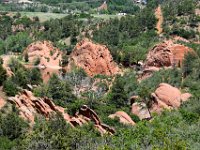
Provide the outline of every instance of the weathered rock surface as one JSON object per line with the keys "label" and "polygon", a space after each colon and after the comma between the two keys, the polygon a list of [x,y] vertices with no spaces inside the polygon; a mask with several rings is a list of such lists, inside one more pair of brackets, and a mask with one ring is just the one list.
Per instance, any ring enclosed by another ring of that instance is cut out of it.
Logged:
{"label": "weathered rock surface", "polygon": [[131,112],[140,118],[140,120],[146,119],[148,120],[152,118],[151,113],[156,113],[160,114],[165,108],[167,110],[179,108],[182,103],[183,102],[187,101],[192,95],[189,93],[181,93],[181,91],[177,88],[170,85],[166,83],[161,83],[155,91],[155,92],[151,94],[151,98],[152,104],[150,108],[147,108],[146,104],[143,102],[137,102],[138,96],[134,96],[130,98],[132,107]]}
{"label": "weathered rock surface", "polygon": [[113,119],[117,117],[118,118],[119,118],[120,123],[126,124],[129,125],[135,125],[135,123],[127,113],[123,111],[119,111],[114,114],[108,115],[110,116],[108,117]]}
{"label": "weathered rock surface", "polygon": [[106,1],[104,1],[104,2],[101,6],[97,8],[97,11],[107,10],[108,8]]}
{"label": "weathered rock surface", "polygon": [[164,109],[171,109],[180,107],[180,106],[183,101],[187,101],[192,95],[188,93],[183,93],[183,95],[179,89],[177,89],[177,88],[165,83],[161,83],[154,93],[152,93],[152,97],[154,101],[153,106],[152,104],[151,112],[155,112],[159,113]]}
{"label": "weathered rock surface", "polygon": [[49,118],[51,113],[55,112],[57,109],[57,108],[49,99],[45,98],[38,98],[34,96],[32,92],[25,90],[23,92],[18,95],[17,95],[14,97],[9,97],[8,100],[16,105],[16,106],[19,110],[20,116],[24,119],[30,121],[30,123],[34,123],[35,116],[40,114],[41,115],[46,117],[44,118]]}
{"label": "weathered rock surface", "polygon": [[53,73],[54,73],[58,74],[60,69],[61,69],[62,56],[62,52],[57,48],[52,45],[54,44],[49,41],[38,41],[31,44],[26,48],[24,52],[24,56],[27,55],[28,55],[29,62],[30,64],[26,66],[29,67],[33,67],[38,60],[39,60],[39,64],[36,65],[41,69],[42,77],[44,81],[48,81],[48,80]]}
{"label": "weathered rock surface", "polygon": [[49,66],[59,66],[60,62],[61,64],[62,56],[61,51],[57,48],[53,46],[53,44],[49,41],[38,41],[31,44],[25,49],[24,54],[28,54],[29,62],[33,64],[37,60],[35,59],[40,59],[40,65]]}
{"label": "weathered rock surface", "polygon": [[142,103],[135,102],[134,104],[133,102],[131,109],[131,113],[139,117],[140,119],[141,120],[151,118],[151,115],[147,108],[146,104],[141,102]]}
{"label": "weathered rock surface", "polygon": [[102,123],[100,119],[94,110],[90,109],[87,105],[83,105],[80,109],[75,115],[75,117],[72,117],[72,121],[76,122],[79,125],[81,125],[85,123],[85,122],[92,121],[95,125],[95,126],[101,134],[110,133],[108,134],[112,134],[116,131],[115,130],[107,125]]}
{"label": "weathered rock surface", "polygon": [[35,115],[36,116],[41,115],[45,117],[46,119],[50,118],[53,113],[61,113],[64,119],[73,127],[77,126],[77,125],[81,126],[86,123],[90,121],[94,122],[94,125],[101,134],[108,133],[108,134],[112,134],[116,131],[114,129],[102,123],[100,119],[96,113],[91,109],[85,105],[83,105],[80,109],[75,115],[76,116],[71,116],[67,113],[66,113],[64,108],[57,106],[48,98],[43,98],[35,97],[32,92],[26,90],[22,90],[24,91],[14,97],[12,97],[8,98],[9,101],[15,104],[18,109],[19,109],[19,113],[22,118],[28,121],[32,124],[34,124]]}
{"label": "weathered rock surface", "polygon": [[5,101],[4,99],[0,97],[0,109],[4,106],[6,102]]}
{"label": "weathered rock surface", "polygon": [[166,42],[159,44],[158,44],[151,49],[148,54],[147,57],[146,61],[144,66],[145,70],[150,68],[153,67],[159,68],[164,67],[171,67],[176,66],[180,67],[181,66],[184,59],[185,54],[186,54],[189,52],[193,52],[193,50],[183,45],[177,44],[175,44],[171,41],[166,41]]}
{"label": "weathered rock surface", "polygon": [[110,53],[107,47],[103,45],[93,43],[93,42],[87,39],[84,39],[76,45],[74,49],[69,58],[69,60],[68,69],[72,69],[70,68],[75,65],[84,69],[86,73],[90,76],[94,76],[98,74],[107,75],[112,75],[116,74],[120,72],[120,70],[116,63],[114,62]]}

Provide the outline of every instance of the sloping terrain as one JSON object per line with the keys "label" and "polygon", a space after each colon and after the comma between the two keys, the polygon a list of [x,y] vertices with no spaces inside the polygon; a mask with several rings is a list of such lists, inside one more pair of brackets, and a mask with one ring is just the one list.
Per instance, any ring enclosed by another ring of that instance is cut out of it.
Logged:
{"label": "sloping terrain", "polygon": [[[133,0],[114,0],[105,2],[100,6],[103,1],[71,2],[72,4],[65,4],[64,0],[53,1],[43,0],[47,5],[51,3],[51,11],[71,14],[61,19],[53,19],[43,22],[36,17],[31,19],[17,13],[12,18],[1,11],[0,15],[0,54],[3,59],[0,63],[0,149],[33,150],[47,149],[52,150],[66,149],[73,150],[96,150],[157,149],[184,149],[199,149],[200,145],[200,65],[199,24],[200,20],[199,13],[199,2],[195,0],[140,1],[136,2],[144,4],[135,6]],[[107,18],[111,15],[119,17],[108,19],[99,19],[101,13]],[[26,8],[30,10],[35,12],[36,8]],[[62,68],[62,77],[58,72]],[[96,13],[97,18],[89,13]],[[63,9],[56,9],[62,6]],[[101,10],[97,10],[98,5]],[[68,43],[64,42],[68,38]],[[9,60],[14,55],[14,59]],[[42,7],[42,11],[46,10]]]}

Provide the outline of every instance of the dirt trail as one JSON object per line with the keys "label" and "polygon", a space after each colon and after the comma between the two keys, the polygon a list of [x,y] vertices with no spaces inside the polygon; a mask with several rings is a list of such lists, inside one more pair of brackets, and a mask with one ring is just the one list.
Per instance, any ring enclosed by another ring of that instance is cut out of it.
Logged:
{"label": "dirt trail", "polygon": [[162,25],[164,20],[161,8],[161,6],[159,5],[155,12],[155,15],[158,20],[157,24],[156,25],[157,33],[160,34],[161,34],[163,30]]}

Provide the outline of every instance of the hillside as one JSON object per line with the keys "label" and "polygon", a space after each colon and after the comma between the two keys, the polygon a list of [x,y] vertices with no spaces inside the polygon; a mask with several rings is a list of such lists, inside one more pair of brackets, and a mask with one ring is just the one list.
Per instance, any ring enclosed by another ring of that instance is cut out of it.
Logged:
{"label": "hillside", "polygon": [[193,150],[199,149],[200,145],[200,51],[199,37],[200,33],[200,3],[196,0],[168,0],[162,1],[154,0],[142,1],[120,0],[99,1],[65,0],[39,0],[37,1],[18,1],[10,3],[6,1],[0,1],[1,10],[0,15],[0,150],[102,150],[151,149],[184,150],[189,149]]}

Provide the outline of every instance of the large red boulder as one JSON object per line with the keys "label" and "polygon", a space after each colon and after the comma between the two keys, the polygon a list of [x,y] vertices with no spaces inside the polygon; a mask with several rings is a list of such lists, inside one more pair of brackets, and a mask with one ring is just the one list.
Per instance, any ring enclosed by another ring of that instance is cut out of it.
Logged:
{"label": "large red boulder", "polygon": [[120,123],[121,123],[129,125],[135,125],[135,123],[127,113],[123,111],[118,111],[114,114],[109,115],[109,118],[113,119],[117,117],[118,118],[119,118]]}
{"label": "large red boulder", "polygon": [[141,120],[151,118],[151,115],[148,109],[147,108],[146,104],[142,102],[141,103],[137,102],[135,102],[134,104],[133,102],[131,109],[131,113],[139,117],[140,119]]}
{"label": "large red boulder", "polygon": [[152,97],[154,102],[151,109],[151,112],[156,112],[160,113],[163,109],[171,109],[180,107],[181,103],[184,101],[188,100],[192,95],[188,93],[184,93],[182,94],[180,90],[177,88],[165,83],[161,83],[157,89],[156,89],[154,93],[152,93]]}
{"label": "large red boulder", "polygon": [[147,57],[144,68],[145,68],[145,70],[152,67],[162,68],[163,67],[169,67],[176,66],[180,67],[181,66],[185,56],[188,52],[194,52],[193,50],[186,46],[179,44],[175,44],[171,41],[168,41],[161,43],[154,46],[149,52],[147,56]]}
{"label": "large red boulder", "polygon": [[74,65],[84,69],[86,73],[90,76],[94,76],[100,74],[104,75],[108,75],[110,76],[116,74],[120,72],[120,70],[116,63],[114,62],[112,57],[107,47],[104,45],[97,44],[87,39],[84,39],[76,45],[74,49],[69,58],[69,59],[68,69],[71,69]]}
{"label": "large red boulder", "polygon": [[148,108],[144,101],[138,101],[139,97],[137,96],[135,96],[131,97],[131,102],[132,106],[131,111],[134,115],[138,116],[141,120],[146,119],[151,119],[152,117],[151,113],[156,113],[160,114],[164,109],[169,110],[179,108],[181,104],[189,99],[189,98],[193,96],[189,93],[183,93],[177,88],[170,85],[166,83],[161,83],[155,91],[155,92],[151,94],[151,104]]}

